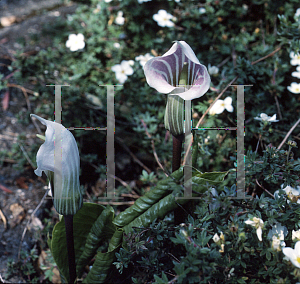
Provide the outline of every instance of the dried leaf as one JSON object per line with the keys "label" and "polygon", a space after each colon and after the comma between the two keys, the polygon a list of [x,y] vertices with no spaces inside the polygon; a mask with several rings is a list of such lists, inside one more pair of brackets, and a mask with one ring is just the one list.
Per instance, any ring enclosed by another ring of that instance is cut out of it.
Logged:
{"label": "dried leaf", "polygon": [[9,90],[7,90],[4,95],[3,99],[2,100],[2,108],[5,112],[8,108],[9,104]]}

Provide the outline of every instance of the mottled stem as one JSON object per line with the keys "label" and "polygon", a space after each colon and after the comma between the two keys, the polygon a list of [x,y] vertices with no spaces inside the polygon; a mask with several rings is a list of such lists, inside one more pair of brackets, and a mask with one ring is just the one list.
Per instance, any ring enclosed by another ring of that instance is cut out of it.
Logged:
{"label": "mottled stem", "polygon": [[76,274],[75,255],[74,245],[73,230],[73,215],[64,215],[65,226],[66,230],[66,239],[68,256],[69,272],[70,283],[74,283],[76,278]]}
{"label": "mottled stem", "polygon": [[[172,172],[173,172],[179,169],[181,164],[181,156],[182,146],[184,138],[184,134],[180,134],[182,135],[173,136],[173,151],[172,168]],[[174,224],[177,225],[184,222],[186,216],[186,209],[182,204],[181,206],[175,209],[174,212]]]}
{"label": "mottled stem", "polygon": [[181,162],[181,155],[182,145],[184,137],[184,134],[180,134],[182,135],[178,135],[174,136],[173,134],[173,151],[172,168],[172,172],[173,172],[179,169]]}

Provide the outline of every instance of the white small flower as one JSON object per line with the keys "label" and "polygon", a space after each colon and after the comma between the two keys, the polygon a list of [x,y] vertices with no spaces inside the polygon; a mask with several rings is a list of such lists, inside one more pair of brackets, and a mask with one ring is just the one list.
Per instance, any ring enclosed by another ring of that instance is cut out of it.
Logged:
{"label": "white small flower", "polygon": [[271,239],[272,239],[272,248],[276,251],[280,251],[282,246],[283,248],[285,245],[284,238],[287,236],[288,232],[288,231],[286,227],[281,225],[281,223],[278,223],[274,225],[270,231],[269,229],[268,238]]}
{"label": "white small flower", "polygon": [[292,232],[292,240],[295,240],[300,241],[300,230],[294,231],[293,229]]}
{"label": "white small flower", "polygon": [[272,248],[276,251],[280,251],[281,249],[281,241],[275,236],[273,236],[272,239]]}
{"label": "white small flower", "polygon": [[121,11],[119,11],[115,20],[115,23],[119,25],[123,25],[125,21],[125,18],[123,16],[123,12]]}
{"label": "white small flower", "polygon": [[174,23],[170,20],[175,18],[170,14],[166,12],[167,11],[161,9],[161,10],[158,11],[158,13],[153,15],[153,19],[156,21],[159,26],[163,27],[167,26],[168,27],[173,27],[174,25]]}
{"label": "white small flower", "polygon": [[108,3],[112,1],[113,0],[103,0],[107,3]]}
{"label": "white small flower", "polygon": [[220,240],[223,242],[225,242],[225,238],[223,232],[221,232],[220,236]]}
{"label": "white small flower", "polygon": [[248,5],[244,4],[242,5],[243,9],[247,11],[248,9]]}
{"label": "white small flower", "polygon": [[283,248],[282,250],[285,255],[288,259],[288,260],[292,262],[293,265],[299,268],[300,268],[300,241],[299,241],[295,244],[295,248],[294,249],[287,247],[288,248]]}
{"label": "white small flower", "polygon": [[111,69],[116,75],[116,79],[122,84],[129,78],[126,76],[132,75],[134,71],[133,70],[131,66],[135,63],[134,62],[133,60],[126,61],[124,60],[120,63],[122,64],[118,64],[111,67]]}
{"label": "white small flower", "polygon": [[206,9],[202,7],[200,8],[199,9],[199,13],[202,14],[206,13]]}
{"label": "white small flower", "polygon": [[138,56],[134,59],[137,61],[139,61],[141,66],[144,67],[144,66],[149,59],[153,58],[153,56],[151,56],[148,52],[147,54]]}
{"label": "white small flower", "polygon": [[298,71],[294,72],[292,72],[292,76],[298,78],[300,78],[300,72]]}
{"label": "white small flower", "polygon": [[213,241],[216,243],[220,241],[220,238],[217,233],[213,236]]}
{"label": "white small flower", "polygon": [[271,117],[264,113],[262,113],[261,112],[260,117],[255,117],[254,119],[262,121],[274,122],[278,122],[280,120],[276,120],[276,114],[275,114]]}
{"label": "white small flower", "polygon": [[259,240],[262,241],[262,228],[264,227],[264,223],[262,219],[255,217],[254,216],[252,220],[250,219],[246,220],[245,223],[252,226],[256,228],[256,232]]}
{"label": "white small flower", "polygon": [[138,0],[138,3],[141,4],[141,3],[150,1],[152,0]]}
{"label": "white small flower", "polygon": [[228,97],[224,99],[226,100],[217,100],[213,106],[209,111],[210,114],[213,115],[222,113],[225,109],[229,112],[233,112],[232,99],[231,97]]}
{"label": "white small flower", "polygon": [[[297,197],[300,195],[300,186],[297,186],[297,189],[290,187],[292,186],[288,186],[284,188],[283,191],[285,191],[286,194],[289,200],[286,201],[288,202],[289,204],[291,200],[292,201],[296,202],[296,199],[298,204],[300,204],[300,198],[297,200]],[[278,195],[279,191],[278,189],[277,192],[276,190],[274,194]],[[281,187],[283,187],[282,185]]]}
{"label": "white small flower", "polygon": [[221,249],[219,251],[220,253],[224,253],[224,251],[225,245],[223,244],[221,244]]}
{"label": "white small flower", "polygon": [[296,18],[300,18],[300,9],[299,7],[296,11],[295,15],[293,16]]}
{"label": "white small flower", "polygon": [[70,48],[71,52],[76,51],[80,49],[83,49],[85,46],[84,38],[83,34],[79,33],[78,35],[74,34],[70,34],[66,43],[66,47]]}
{"label": "white small flower", "polygon": [[219,68],[215,66],[210,66],[212,65],[208,64],[208,72],[212,75],[218,74],[219,70]]}
{"label": "white small flower", "polygon": [[291,52],[290,55],[291,60],[290,63],[292,65],[300,65],[300,54],[298,54],[300,53],[296,54],[293,52]]}
{"label": "white small flower", "polygon": [[[290,87],[289,85],[287,88],[290,92],[297,94],[299,94],[300,92],[300,83],[292,82]],[[294,71],[293,73],[295,73]]]}
{"label": "white small flower", "polygon": [[118,49],[120,48],[120,44],[117,42],[113,44],[114,47]]}

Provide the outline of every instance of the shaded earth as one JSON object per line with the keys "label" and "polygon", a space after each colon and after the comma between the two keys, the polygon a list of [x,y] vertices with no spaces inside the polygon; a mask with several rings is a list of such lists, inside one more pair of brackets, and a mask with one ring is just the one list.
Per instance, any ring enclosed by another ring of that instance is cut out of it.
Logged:
{"label": "shaded earth", "polygon": [[[28,161],[23,169],[15,169],[18,162],[14,160],[14,156],[4,155],[4,159],[0,157],[0,283],[21,283],[25,282],[29,283],[32,279],[24,275],[26,268],[27,260],[21,257],[20,271],[14,271],[8,277],[9,263],[18,262],[19,248],[28,254],[31,250],[35,259],[36,271],[41,272],[35,276],[42,282],[46,279],[41,269],[42,265],[47,266],[47,253],[42,249],[47,240],[40,231],[51,225],[44,222],[44,217],[51,221],[50,223],[55,224],[58,214],[52,211],[52,200],[47,196],[38,210],[31,216],[34,211],[41,201],[45,193],[46,182],[34,174],[34,166],[26,154],[26,149],[35,143],[37,130],[34,124],[27,125],[19,123],[18,118],[21,113],[33,108],[28,97],[30,93],[19,86],[2,86],[0,81],[0,109],[0,152],[10,153],[14,149],[21,152]],[[21,46],[18,42],[19,37],[25,38],[29,43],[24,51],[33,54],[41,49],[51,45],[51,39],[41,32],[44,24],[50,24],[60,17],[64,17],[75,12],[76,5],[64,3],[60,0],[0,0],[0,76],[12,76],[8,67]],[[40,38],[38,45],[30,45],[30,39],[33,34]],[[22,134],[26,139],[21,144],[18,138]],[[19,84],[12,79],[9,84],[15,85]],[[22,241],[22,235],[27,225],[27,231]],[[59,278],[55,277],[55,270],[53,282],[59,282]]]}

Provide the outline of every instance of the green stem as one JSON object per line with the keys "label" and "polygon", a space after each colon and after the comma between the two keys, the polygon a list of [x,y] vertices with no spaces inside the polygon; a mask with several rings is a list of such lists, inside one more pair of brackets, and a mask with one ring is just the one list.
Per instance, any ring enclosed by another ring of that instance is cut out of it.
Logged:
{"label": "green stem", "polygon": [[76,279],[76,274],[75,255],[74,245],[73,230],[73,215],[64,215],[65,226],[66,230],[66,237],[67,247],[68,257],[69,271],[69,275],[70,283],[74,283]]}

